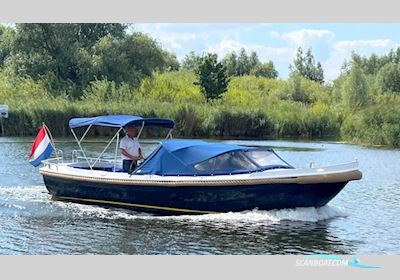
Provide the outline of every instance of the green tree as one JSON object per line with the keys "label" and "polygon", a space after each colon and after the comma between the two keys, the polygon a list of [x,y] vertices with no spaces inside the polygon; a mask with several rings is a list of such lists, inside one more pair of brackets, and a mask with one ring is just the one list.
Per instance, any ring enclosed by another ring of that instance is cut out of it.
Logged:
{"label": "green tree", "polygon": [[300,75],[307,79],[315,81],[320,83],[324,83],[324,75],[322,66],[320,62],[316,62],[312,53],[312,49],[310,47],[307,51],[305,56],[301,47],[299,47],[295,58],[293,62],[289,67],[290,71],[290,75],[294,76],[296,75]]}
{"label": "green tree", "polygon": [[395,52],[389,53],[389,55],[378,56],[375,54],[373,54],[369,57],[363,57],[358,54],[354,52],[353,51],[351,58],[351,65],[357,64],[364,74],[369,75],[376,75],[383,66],[388,63],[392,60],[396,60]]}
{"label": "green tree", "polygon": [[254,61],[251,61],[249,56],[247,54],[245,49],[243,48],[242,48],[237,59],[237,61],[236,74],[240,76],[244,75],[248,75],[250,72],[252,67],[252,63],[254,63]]}
{"label": "green tree", "polygon": [[396,48],[398,49],[393,49],[387,54],[386,54],[379,56],[375,54],[373,54],[368,57],[363,57],[358,54],[357,55],[354,51],[352,54],[352,63],[354,64],[358,64],[359,66],[366,75],[376,75],[382,67],[389,63],[400,64],[400,47]]}
{"label": "green tree", "polygon": [[307,75],[306,74],[305,69],[305,59],[303,55],[303,51],[301,47],[300,46],[297,50],[297,52],[293,62],[293,64],[289,65],[290,75],[293,76],[299,74],[303,76]]}
{"label": "green tree", "polygon": [[258,65],[261,63],[256,52],[254,51],[252,51],[249,57],[249,71],[248,75],[250,73],[252,69],[253,69]]}
{"label": "green tree", "polygon": [[325,83],[324,82],[324,72],[322,66],[320,62],[317,62],[317,66],[316,66],[314,74],[313,72],[313,76],[314,78],[310,80],[313,80],[320,83],[321,84]]}
{"label": "green tree", "polygon": [[292,76],[289,80],[289,92],[292,100],[295,101],[305,103],[310,103],[311,101],[309,96],[305,89],[303,88],[302,83],[302,76],[300,75],[294,75],[296,76]]}
{"label": "green tree", "polygon": [[223,58],[222,63],[225,67],[227,72],[228,77],[236,76],[253,75],[261,77],[273,78],[277,78],[278,73],[275,69],[272,61],[261,63],[256,52],[251,52],[250,55],[247,54],[245,49],[243,47],[240,51],[239,56],[234,52],[229,53]]}
{"label": "green tree", "polygon": [[170,71],[178,71],[180,68],[180,64],[175,54],[167,51],[163,51],[163,55],[165,63],[165,67],[164,65],[165,70]]}
{"label": "green tree", "polygon": [[278,76],[278,72],[274,67],[274,65],[272,61],[271,61],[264,63],[260,63],[255,66],[251,71],[250,74],[259,77],[264,77],[272,79],[276,79]]}
{"label": "green tree", "polygon": [[349,75],[346,80],[344,84],[343,91],[343,96],[345,104],[351,109],[356,109],[364,106],[369,103],[369,91],[367,81],[365,76],[360,67],[356,64],[352,66],[352,67]]}
{"label": "green tree", "polygon": [[182,62],[182,69],[187,70],[194,72],[195,72],[199,65],[200,64],[201,56],[197,55],[194,51],[192,51],[188,54],[186,55]]}
{"label": "green tree", "polygon": [[196,71],[198,76],[198,83],[201,87],[203,93],[208,101],[219,98],[221,97],[222,93],[226,92],[229,80],[226,74],[226,70],[222,63],[218,62],[217,55],[212,53],[208,53],[202,57],[199,66]]}
{"label": "green tree", "polygon": [[155,40],[143,33],[136,32],[121,39],[116,39],[109,36],[103,37],[93,48],[93,59],[95,67],[95,73],[98,78],[103,78],[120,83],[125,82],[135,87],[139,86],[141,81],[146,77],[151,76],[154,71],[163,71],[171,68],[171,56],[163,50]]}
{"label": "green tree", "polygon": [[88,23],[84,24],[77,24],[73,26],[77,33],[80,44],[85,48],[90,48],[96,44],[98,40],[106,36],[110,36],[114,38],[123,38],[125,35],[125,31],[129,25],[127,24],[109,23],[111,24],[103,23]]}
{"label": "green tree", "polygon": [[14,42],[15,36],[15,31],[13,28],[4,26],[0,24],[0,68],[3,67],[5,61],[11,54]]}
{"label": "green tree", "polygon": [[13,46],[13,52],[6,65],[15,73],[21,76],[29,76],[36,80],[43,80],[52,93],[65,93],[75,97],[80,97],[85,87],[92,81],[104,78],[117,84],[126,83],[132,86],[139,86],[142,79],[151,75],[154,71],[179,70],[179,63],[174,54],[167,52],[152,38],[142,33],[125,34],[128,25],[122,24],[17,24],[15,30],[16,34]]}
{"label": "green tree", "polygon": [[89,66],[91,48],[96,44],[98,40],[106,36],[114,38],[123,38],[125,29],[128,27],[122,24],[52,24],[37,23],[33,24],[16,24],[16,36],[14,46],[15,52],[10,61],[10,66],[16,74],[24,75],[28,75],[34,79],[41,79],[44,77],[51,77],[55,84],[65,84],[68,86],[76,86],[81,89],[85,86],[85,82],[93,79],[93,77],[87,77],[84,75],[92,75],[92,72],[88,70]]}
{"label": "green tree", "polygon": [[381,92],[393,92],[400,93],[400,65],[398,64],[392,63],[388,63],[380,69],[377,75],[376,80],[377,87],[380,91]]}
{"label": "green tree", "polygon": [[393,63],[400,64],[400,48],[399,46],[396,50],[392,49],[389,53],[388,55],[389,61]]}
{"label": "green tree", "polygon": [[232,52],[228,54],[223,58],[222,63],[225,66],[227,74],[229,77],[233,76],[237,76],[237,56],[235,52]]}

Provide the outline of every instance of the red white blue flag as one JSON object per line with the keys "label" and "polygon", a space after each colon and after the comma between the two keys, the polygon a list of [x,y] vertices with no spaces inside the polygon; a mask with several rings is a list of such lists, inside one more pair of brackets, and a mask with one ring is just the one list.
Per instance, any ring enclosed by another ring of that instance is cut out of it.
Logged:
{"label": "red white blue flag", "polygon": [[36,138],[32,146],[29,161],[32,165],[36,167],[40,165],[42,160],[49,158],[53,150],[53,147],[51,141],[44,125],[43,125],[41,129],[40,129]]}

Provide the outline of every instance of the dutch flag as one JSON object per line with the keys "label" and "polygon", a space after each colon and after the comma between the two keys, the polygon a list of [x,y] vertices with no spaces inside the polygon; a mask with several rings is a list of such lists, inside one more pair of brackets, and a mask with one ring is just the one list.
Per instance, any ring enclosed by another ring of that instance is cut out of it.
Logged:
{"label": "dutch flag", "polygon": [[36,167],[40,165],[42,160],[49,158],[53,150],[53,146],[47,133],[45,126],[43,125],[41,129],[40,129],[36,138],[32,146],[29,161],[32,165]]}

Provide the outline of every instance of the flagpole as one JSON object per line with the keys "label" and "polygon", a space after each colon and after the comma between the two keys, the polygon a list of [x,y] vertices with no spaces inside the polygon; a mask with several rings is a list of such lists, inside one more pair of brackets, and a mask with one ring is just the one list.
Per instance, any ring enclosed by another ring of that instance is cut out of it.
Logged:
{"label": "flagpole", "polygon": [[58,151],[57,151],[53,137],[49,129],[45,123],[46,122],[42,122],[42,125],[45,129],[49,135],[50,138],[50,142],[53,147],[53,148],[55,152],[57,158],[58,156]]}

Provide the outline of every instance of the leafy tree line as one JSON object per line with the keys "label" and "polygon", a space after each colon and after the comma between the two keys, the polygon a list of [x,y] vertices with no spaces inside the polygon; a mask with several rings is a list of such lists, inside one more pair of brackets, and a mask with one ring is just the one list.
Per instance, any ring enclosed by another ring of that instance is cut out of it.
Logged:
{"label": "leafy tree line", "polygon": [[[274,68],[274,64],[271,60],[263,63],[259,60],[257,53],[253,51],[248,55],[246,51],[243,47],[239,52],[239,54],[232,52],[228,54],[222,58],[221,63],[225,68],[226,74],[228,77],[248,75],[254,75],[258,77],[264,77],[274,79],[278,77],[278,71]],[[182,62],[182,67],[183,69],[195,72],[201,62],[203,56],[192,51],[187,55],[186,55]]]}
{"label": "leafy tree line", "polygon": [[130,34],[126,32],[129,25],[123,24],[16,24],[15,28],[0,26],[0,67],[19,76],[28,76],[36,80],[41,80],[45,82],[49,90],[57,95],[66,93],[75,97],[80,97],[85,87],[94,80],[103,79],[111,80],[117,83],[126,83],[133,86],[139,86],[141,81],[146,77],[150,76],[154,71],[175,70],[179,69],[179,64],[174,54],[167,52],[152,38],[142,33],[134,32]]}
{"label": "leafy tree line", "polygon": [[[0,67],[9,72],[21,77],[28,76],[37,81],[42,81],[54,96],[65,95],[75,98],[81,98],[86,87],[93,81],[103,79],[113,81],[117,84],[124,83],[137,88],[144,78],[151,76],[155,71],[171,71],[180,69],[180,65],[174,54],[167,52],[152,38],[142,33],[136,32],[128,34],[126,29],[130,26],[126,24],[17,24],[13,27],[0,26]],[[198,75],[197,84],[201,86],[203,92],[208,100],[219,98],[227,89],[230,77],[249,75],[276,79],[278,74],[272,61],[261,63],[256,52],[247,53],[245,49],[241,49],[239,53],[231,52],[219,61],[215,54],[209,54],[197,55],[193,52],[189,53],[182,62],[182,68],[192,71]],[[306,62],[301,56],[301,49],[292,71],[308,78],[313,79],[310,73],[314,61],[310,49],[307,53]]]}
{"label": "leafy tree line", "polygon": [[[268,61],[263,64],[259,59],[257,53],[252,51],[249,55],[243,47],[237,56],[236,52],[228,53],[219,63],[216,54],[208,54],[198,55],[194,52],[190,52],[184,59],[182,63],[182,68],[194,72],[198,74],[199,84],[202,88],[208,100],[218,98],[227,90],[228,80],[232,77],[251,75],[259,77],[274,79],[278,78],[278,71],[275,69],[272,61]],[[290,70],[290,75],[294,81],[294,87],[298,87],[299,76],[307,79],[321,83],[324,83],[324,76],[322,67],[320,62],[315,61],[311,48],[303,56],[303,49],[299,47],[295,58],[292,65],[289,66]],[[296,101],[305,101],[303,94],[298,89],[297,94]],[[214,75],[212,78],[211,72]]]}

